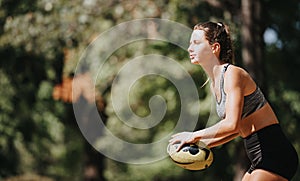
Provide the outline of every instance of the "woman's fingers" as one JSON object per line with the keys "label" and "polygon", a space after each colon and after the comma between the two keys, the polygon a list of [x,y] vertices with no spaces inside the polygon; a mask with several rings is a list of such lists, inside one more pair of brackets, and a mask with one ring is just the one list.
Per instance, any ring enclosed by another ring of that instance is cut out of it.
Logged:
{"label": "woman's fingers", "polygon": [[179,151],[185,143],[186,144],[195,142],[193,135],[193,132],[182,132],[180,133],[179,133],[172,135],[170,141],[169,139],[169,144],[178,144],[177,147],[176,151]]}
{"label": "woman's fingers", "polygon": [[175,138],[170,139],[169,142],[171,144],[177,144],[182,142],[182,140],[175,137]]}

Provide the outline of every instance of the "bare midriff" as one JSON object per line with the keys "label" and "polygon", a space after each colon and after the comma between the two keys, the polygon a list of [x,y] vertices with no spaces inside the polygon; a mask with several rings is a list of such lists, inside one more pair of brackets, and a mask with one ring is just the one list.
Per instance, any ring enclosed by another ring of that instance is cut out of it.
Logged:
{"label": "bare midriff", "polygon": [[278,120],[270,105],[267,102],[263,107],[251,114],[245,118],[241,120],[239,132],[240,136],[244,138],[261,129],[270,125],[277,124],[278,124]]}

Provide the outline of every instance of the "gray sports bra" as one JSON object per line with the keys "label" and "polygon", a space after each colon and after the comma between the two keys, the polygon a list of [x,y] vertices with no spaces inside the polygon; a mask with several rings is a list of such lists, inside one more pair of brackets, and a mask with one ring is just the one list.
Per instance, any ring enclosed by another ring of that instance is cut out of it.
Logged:
{"label": "gray sports bra", "polygon": [[[244,118],[264,106],[267,101],[266,100],[263,94],[258,86],[257,86],[256,90],[252,93],[246,96],[244,96],[244,104],[242,114],[242,118]],[[216,108],[218,116],[222,119],[224,119],[226,115],[225,108],[226,94],[224,90],[224,75],[227,69],[230,64],[227,64],[224,68],[221,75],[220,86],[220,91],[221,95],[219,103],[216,96]]]}

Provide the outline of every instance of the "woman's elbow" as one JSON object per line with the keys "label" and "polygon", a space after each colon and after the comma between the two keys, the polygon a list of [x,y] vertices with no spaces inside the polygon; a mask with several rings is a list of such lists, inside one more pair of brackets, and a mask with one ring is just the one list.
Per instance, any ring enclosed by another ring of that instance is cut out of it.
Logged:
{"label": "woman's elbow", "polygon": [[237,121],[229,122],[228,121],[226,128],[227,126],[228,133],[229,131],[232,135],[233,134],[239,133],[239,124],[237,124],[241,121],[238,120]]}

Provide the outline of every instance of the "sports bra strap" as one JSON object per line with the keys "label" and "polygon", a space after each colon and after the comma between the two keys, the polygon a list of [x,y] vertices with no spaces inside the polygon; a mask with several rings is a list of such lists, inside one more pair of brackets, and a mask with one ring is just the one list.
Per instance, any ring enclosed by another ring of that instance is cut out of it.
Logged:
{"label": "sports bra strap", "polygon": [[223,70],[222,71],[221,79],[221,83],[220,87],[221,91],[224,91],[224,75],[227,70],[228,66],[229,68],[230,63],[226,64],[228,65],[225,65]]}
{"label": "sports bra strap", "polygon": [[230,63],[228,63],[228,64],[224,66],[224,71],[225,73],[228,67],[229,67]]}

